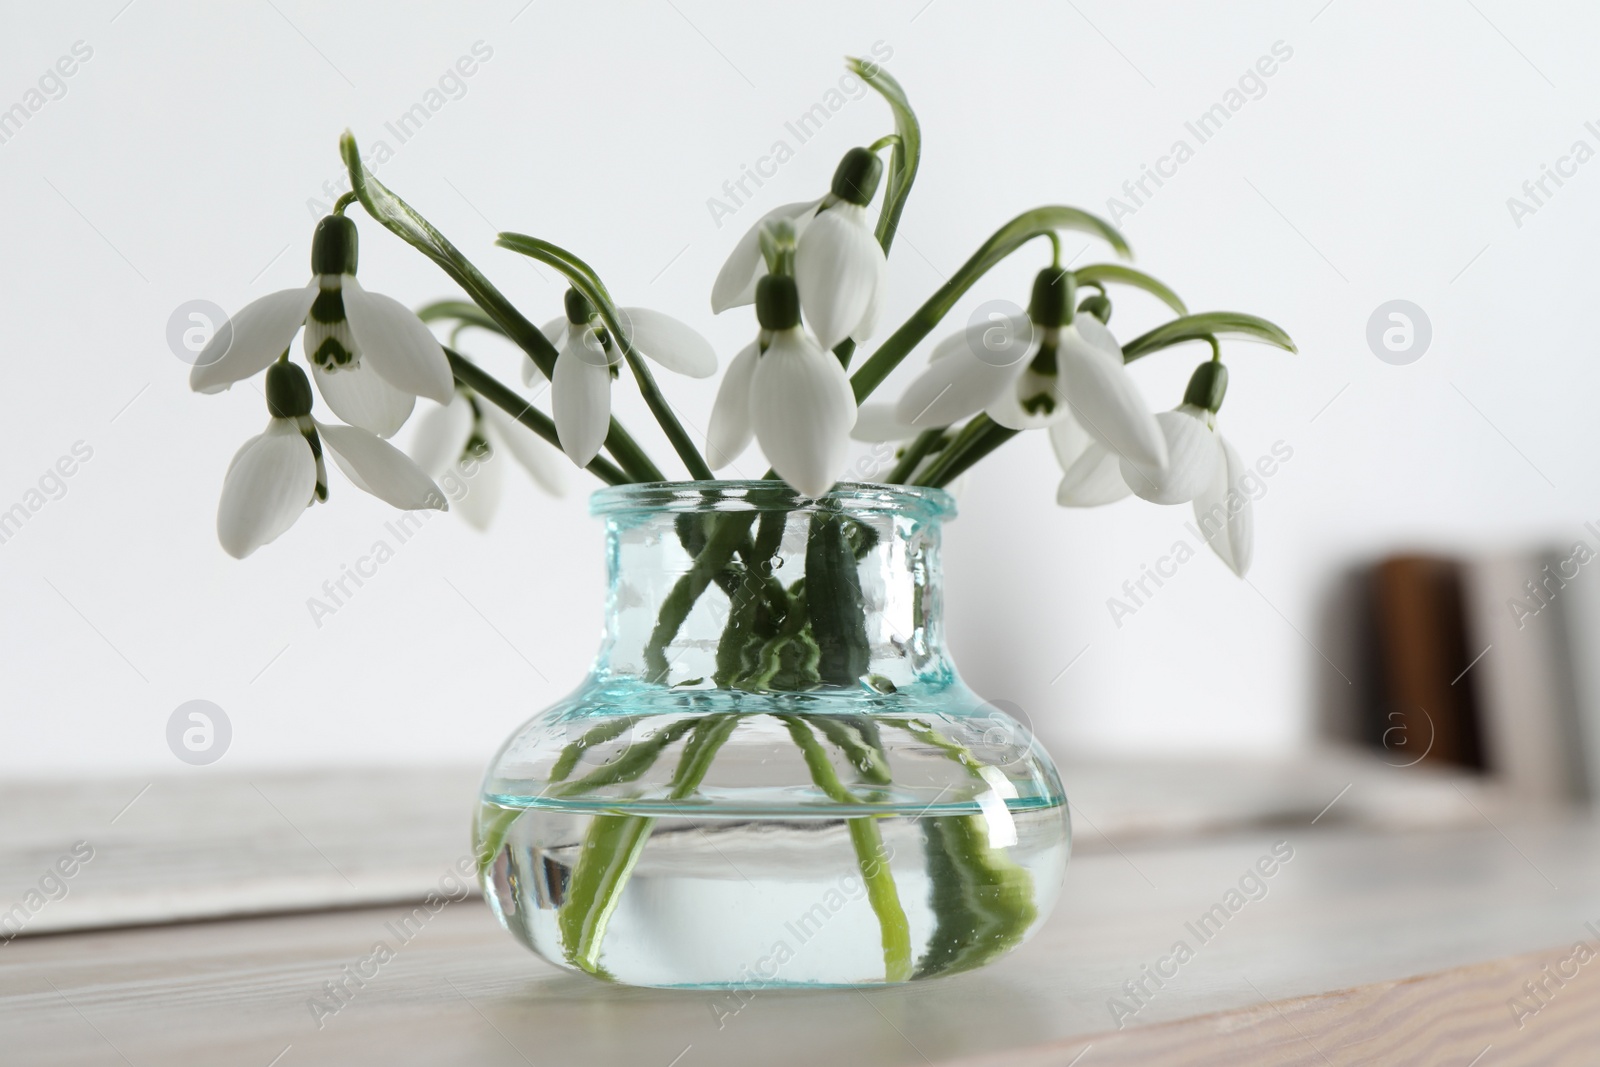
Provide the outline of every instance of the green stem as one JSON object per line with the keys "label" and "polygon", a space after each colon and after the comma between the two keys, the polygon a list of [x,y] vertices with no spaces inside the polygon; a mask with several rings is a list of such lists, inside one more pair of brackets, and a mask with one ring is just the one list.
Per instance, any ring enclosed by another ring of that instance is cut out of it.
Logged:
{"label": "green stem", "polygon": [[[610,977],[598,963],[606,929],[653,828],[655,817],[623,814],[605,814],[594,817],[571,875],[557,919],[570,962],[596,977]],[[678,761],[667,799],[672,801],[684,799],[696,792],[709,770],[715,754],[737,728],[740,716],[728,714],[694,720],[692,733]]]}
{"label": "green stem", "polygon": [[923,459],[936,448],[946,434],[948,427],[937,427],[922,431],[906,448],[902,456],[884,480],[889,484],[903,484],[912,476]]}
{"label": "green stem", "polygon": [[1066,206],[1048,206],[1034,209],[1017,216],[994,233],[852,376],[852,387],[858,404],[867,398],[938,324],[966,291],[996,265],[1029,241],[1056,230],[1077,230],[1105,238],[1120,254],[1129,255],[1128,246],[1117,230],[1093,215]]}
{"label": "green stem", "polygon": [[752,511],[719,515],[714,529],[688,572],[680,577],[662,604],[657,621],[644,653],[647,679],[657,684],[665,684],[670,670],[666,650],[701,595],[716,576],[727,566],[735,551],[747,535],[757,514]]}
{"label": "green stem", "polygon": [[609,292],[591,267],[576,255],[541,239],[512,232],[498,234],[496,243],[503,247],[546,263],[561,271],[571,285],[586,297],[599,315],[615,343],[619,345],[647,405],[693,480],[713,480],[713,473],[661,392],[652,374],[633,345],[631,337],[622,328],[620,312],[612,301]]}
{"label": "green stem", "polygon": [[[890,865],[890,856],[884,845],[876,816],[859,816],[847,820],[849,833],[871,906],[880,924],[886,982],[908,981],[912,973],[909,924],[900,901]],[[805,722],[797,716],[777,715],[785,724],[801,752],[815,783],[830,799],[843,804],[859,804],[860,800],[844,787],[825,750]]]}
{"label": "green stem", "polygon": [[[500,331],[528,355],[548,380],[553,374],[557,351],[540,330],[524,316],[459,250],[422,216],[369,173],[362,162],[353,135],[347,130],[340,139],[341,153],[348,170],[353,192],[371,217],[436,263],[497,325]],[[604,445],[633,481],[660,481],[665,477],[616,419],[612,419]]]}
{"label": "green stem", "polygon": [[[446,346],[445,351],[456,380],[501,409],[521,424],[559,449],[560,444],[555,425],[551,419],[533,407],[531,403],[478,366]],[[630,480],[626,473],[608,460],[598,456],[584,468],[609,485],[627,484]]]}
{"label": "green stem", "polygon": [[971,420],[958,437],[920,477],[916,484],[938,487],[944,487],[990,453],[1017,435],[1017,431],[996,424],[981,412]]}

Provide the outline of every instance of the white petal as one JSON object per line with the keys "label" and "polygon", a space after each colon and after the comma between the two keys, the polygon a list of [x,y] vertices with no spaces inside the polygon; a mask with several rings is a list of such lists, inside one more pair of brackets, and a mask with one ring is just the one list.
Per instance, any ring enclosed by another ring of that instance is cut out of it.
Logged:
{"label": "white petal", "polygon": [[886,258],[881,257],[878,261],[878,277],[873,285],[871,298],[859,324],[852,332],[851,337],[858,345],[871,337],[875,332],[880,321],[887,299],[887,281],[888,271]]}
{"label": "white petal", "polygon": [[611,372],[608,365],[596,361],[580,341],[572,338],[557,358],[552,386],[553,415],[562,449],[575,465],[584,467],[595,458],[603,444],[609,429],[610,410]]}
{"label": "white petal", "polygon": [[1120,363],[1122,359],[1121,347],[1108,327],[1092,314],[1084,313],[1075,317],[1070,327],[1084,340],[1115,355]]}
{"label": "white petal", "polygon": [[821,346],[831,349],[853,333],[862,324],[882,275],[880,266],[885,257],[866,221],[864,207],[841,202],[816,215],[797,243],[795,273],[804,319]]}
{"label": "white petal", "polygon": [[[923,428],[947,425],[990,406],[1025,372],[1033,351],[1031,325],[1025,335],[1005,332],[1018,324],[1009,320],[1002,326],[981,323],[942,341],[933,352],[929,367],[911,384],[896,406],[897,417],[906,424]],[[1019,350],[1020,336],[1030,339]],[[1001,342],[1002,333],[1011,339]]]}
{"label": "white petal", "polygon": [[454,392],[453,376],[442,348],[424,323],[406,306],[385,295],[364,291],[354,276],[347,275],[342,278],[341,292],[347,319],[363,359],[371,362],[373,368],[391,384],[414,395],[427,397],[443,404],[448,403]]}
{"label": "white petal", "polygon": [[1057,504],[1071,507],[1091,507],[1104,505],[1126,498],[1132,491],[1122,476],[1118,457],[1098,441],[1091,441],[1088,446],[1066,469],[1057,491]]}
{"label": "white petal", "polygon": [[728,308],[750,304],[754,301],[756,284],[766,269],[759,242],[762,225],[769,220],[787,218],[793,223],[797,236],[803,232],[820,200],[782,205],[763,216],[739,239],[719,273],[712,290],[711,302],[713,313],[720,313]]}
{"label": "white petal", "polygon": [[759,342],[751,342],[730,361],[723,377],[709,420],[706,457],[713,470],[718,470],[731,464],[747,449],[754,436],[750,404],[751,382],[759,356]]}
{"label": "white petal", "polygon": [[430,477],[436,479],[440,477],[458,461],[471,436],[474,422],[472,404],[459,392],[448,405],[433,408],[421,417],[413,437],[409,454],[418,467]]}
{"label": "white petal", "polygon": [[509,453],[528,473],[543,490],[554,496],[563,496],[567,486],[567,469],[558,450],[498,407],[480,399],[479,403],[483,418],[492,430],[490,437],[491,447]]}
{"label": "white petal", "polygon": [[318,292],[318,284],[314,281],[304,288],[274,292],[251,302],[220,326],[198,356],[190,377],[191,390],[203,393],[214,393],[264,370],[287,349],[306,318]]}
{"label": "white petal", "polygon": [[[985,408],[986,414],[999,425],[1018,431],[1050,427],[1062,421],[1072,419],[1071,409],[1058,376],[1041,374],[1028,368],[1012,386],[1004,389],[994,403]],[[1023,405],[1023,398],[1033,401],[1033,411]],[[1040,397],[1049,397],[1048,406],[1041,401]]]}
{"label": "white petal", "polygon": [[316,463],[309,443],[292,420],[274,418],[264,433],[250,440],[236,453],[225,478],[216,521],[220,545],[233,557],[242,559],[285,532],[309,506],[316,484]]}
{"label": "white petal", "polygon": [[1069,413],[1068,417],[1055,423],[1049,428],[1048,435],[1057,459],[1063,470],[1068,468],[1094,443],[1094,439]]}
{"label": "white petal", "polygon": [[315,425],[326,449],[346,476],[361,489],[398,508],[409,510],[427,509],[448,510],[448,504],[441,490],[418,465],[397,448],[368,431],[356,427],[317,421]]}
{"label": "white petal", "polygon": [[766,352],[758,359],[751,383],[751,416],[760,445],[775,471],[801,493],[813,497],[823,495],[837,480],[846,465],[850,433],[857,414],[847,374],[836,358],[796,328],[777,332]]}
{"label": "white petal", "polygon": [[1124,459],[1158,472],[1167,464],[1167,446],[1154,415],[1149,410],[1119,355],[1086,340],[1074,324],[1060,330],[1057,353],[1059,381],[1075,418],[1089,432]]}
{"label": "white petal", "polygon": [[[539,329],[558,352],[565,344],[568,325],[567,319],[563,316],[546,323]],[[543,373],[530,357],[524,354],[521,367],[523,384],[532,386],[545,380]]]}
{"label": "white petal", "polygon": [[907,441],[917,436],[920,430],[898,418],[897,405],[883,402],[875,402],[862,405],[850,435],[856,441],[875,443]]}
{"label": "white petal", "polygon": [[706,378],[715,374],[717,367],[716,354],[710,343],[689,326],[665,314],[644,308],[620,308],[623,318],[622,325],[636,350],[669,370],[694,378]]}
{"label": "white petal", "polygon": [[503,492],[504,470],[507,462],[492,450],[488,455],[466,459],[456,467],[457,488],[464,490],[455,496],[455,509],[470,525],[481,531],[487,529],[497,511]]}
{"label": "white petal", "polygon": [[1250,472],[1230,443],[1221,438],[1224,462],[1220,463],[1211,485],[1194,499],[1194,508],[1197,526],[1220,558],[1241,578],[1247,573],[1253,553],[1253,507],[1251,497],[1242,484],[1243,480]]}
{"label": "white petal", "polygon": [[414,407],[416,397],[395,387],[382,377],[364,360],[354,365],[329,369],[313,364],[311,369],[319,392],[334,414],[344,421],[385,438],[392,436],[408,419]]}
{"label": "white petal", "polygon": [[1223,459],[1218,436],[1207,424],[1206,412],[1189,404],[1155,416],[1165,441],[1168,461],[1164,469],[1158,471],[1144,465],[1131,462],[1126,455],[1121,457],[1121,467],[1124,478],[1137,495],[1154,503],[1168,505],[1189,502],[1210,486]]}

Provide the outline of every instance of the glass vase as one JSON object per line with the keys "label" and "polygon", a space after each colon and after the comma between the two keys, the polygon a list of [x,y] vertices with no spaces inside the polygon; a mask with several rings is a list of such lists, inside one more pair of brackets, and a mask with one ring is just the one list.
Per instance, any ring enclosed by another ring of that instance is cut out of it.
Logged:
{"label": "glass vase", "polygon": [[748,987],[882,984],[920,980],[984,965],[1014,948],[1044,921],[1057,898],[1071,846],[1068,810],[1054,763],[1020,722],[965,687],[943,645],[940,526],[955,513],[951,496],[939,489],[843,483],[821,499],[804,498],[777,480],[627,485],[594,493],[591,511],[605,521],[608,586],[604,638],[589,675],[573,694],[529,719],[506,742],[487,771],[474,838],[485,895],[503,925],[530,949],[558,966],[626,984],[671,987]]}

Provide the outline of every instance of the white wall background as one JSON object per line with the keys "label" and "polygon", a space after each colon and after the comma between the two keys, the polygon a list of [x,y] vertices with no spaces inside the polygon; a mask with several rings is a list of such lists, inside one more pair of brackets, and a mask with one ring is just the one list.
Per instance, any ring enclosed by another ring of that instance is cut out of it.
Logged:
{"label": "white wall background", "polygon": [[[266,417],[255,389],[198,398],[163,337],[172,309],[196,297],[230,308],[307,278],[311,198],[341,173],[335,140],[347,125],[368,148],[480,40],[493,56],[378,173],[465,249],[536,322],[557,314],[559,288],[490,240],[498,228],[539,233],[588,257],[622,300],[679,314],[731,355],[752,330],[746,313],[710,316],[709,282],[738,232],[769,206],[819,195],[840,153],[890,129],[877,98],[849,102],[734,218],[716,227],[705,203],[838,81],[842,57],[882,44],[923,118],[927,151],[892,264],[893,312],[906,315],[1000,222],[1031,205],[1060,201],[1099,211],[1229,89],[1280,40],[1293,58],[1123,226],[1143,266],[1180,289],[1193,308],[1251,310],[1288,327],[1304,354],[1235,345],[1224,429],[1247,458],[1285,441],[1294,451],[1257,505],[1258,557],[1248,585],[1202,554],[1119,628],[1105,601],[1182,538],[1189,511],[1128,502],[1092,513],[1054,507],[1057,472],[1042,435],[1012,444],[972,482],[948,539],[951,627],[958,657],[979,690],[1021,704],[1057,750],[1293,749],[1312,736],[1314,711],[1352,670],[1317,620],[1341,568],[1396,544],[1490,545],[1573,535],[1600,511],[1595,455],[1594,237],[1600,229],[1600,162],[1587,163],[1518,227],[1505,202],[1582,139],[1600,150],[1600,73],[1592,59],[1600,18],[1590,5],[1479,0],[982,4],[943,0],[785,7],[696,0],[327,5],[281,0],[221,5],[108,0],[84,5],[10,5],[0,46],[0,109],[20,100],[80,40],[93,54],[0,150],[0,289],[6,300],[0,511],[19,501],[80,440],[93,455],[0,551],[0,769],[18,775],[104,768],[180,769],[163,740],[171,710],[193,697],[216,701],[234,723],[226,766],[485,758],[516,723],[575,684],[594,648],[602,562],[581,476],[561,502],[517,484],[488,537],[439,516],[319,629],[305,601],[382,535],[389,510],[337,480],[334,500],[243,564],[226,558],[213,537],[215,501],[228,458]],[[364,284],[413,303],[453,292],[438,270],[352,209],[362,226]],[[1371,311],[1394,297],[1416,301],[1432,319],[1433,347],[1409,367],[1380,363],[1364,340]],[[1136,371],[1154,407],[1175,404],[1199,349],[1157,355]],[[1021,300],[1043,251],[1028,249],[995,273],[955,313],[995,296]],[[714,386],[667,382],[690,425],[704,426]],[[1156,320],[1152,303],[1128,295],[1112,323],[1126,338]],[[484,362],[510,372],[510,352],[483,344]],[[652,443],[640,404],[622,410]]]}

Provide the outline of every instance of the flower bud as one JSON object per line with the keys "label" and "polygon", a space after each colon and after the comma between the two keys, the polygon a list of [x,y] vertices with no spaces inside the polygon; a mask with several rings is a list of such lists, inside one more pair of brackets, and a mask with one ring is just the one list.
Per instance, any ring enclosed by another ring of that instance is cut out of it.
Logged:
{"label": "flower bud", "polygon": [[866,148],[857,147],[849,150],[841,160],[832,179],[831,191],[834,196],[845,202],[863,206],[871,202],[879,183],[883,168],[881,160]]}
{"label": "flower bud", "polygon": [[594,307],[587,297],[574,288],[569,288],[566,292],[564,300],[565,312],[568,322],[577,325],[581,325],[589,323],[595,315]]}
{"label": "flower bud", "polygon": [[1045,329],[1057,328],[1071,322],[1072,301],[1075,294],[1075,280],[1071,272],[1059,267],[1051,267],[1040,271],[1036,276],[1028,310],[1029,319],[1036,325]]}
{"label": "flower bud", "polygon": [[267,373],[266,382],[267,406],[272,417],[289,419],[309,415],[312,407],[312,390],[308,377],[298,365],[283,361],[272,364]]}
{"label": "flower bud", "polygon": [[756,291],[756,307],[758,322],[764,330],[778,331],[794,328],[800,324],[800,303],[798,290],[793,277],[769,274],[764,276],[758,281]]}
{"label": "flower bud", "polygon": [[341,215],[329,215],[319,221],[314,232],[311,261],[312,273],[316,275],[356,274],[358,256],[358,234],[353,220]]}
{"label": "flower bud", "polygon": [[1183,403],[1203,408],[1213,413],[1219,411],[1224,399],[1228,382],[1227,368],[1220,361],[1209,361],[1198,366],[1191,378],[1185,392]]}

